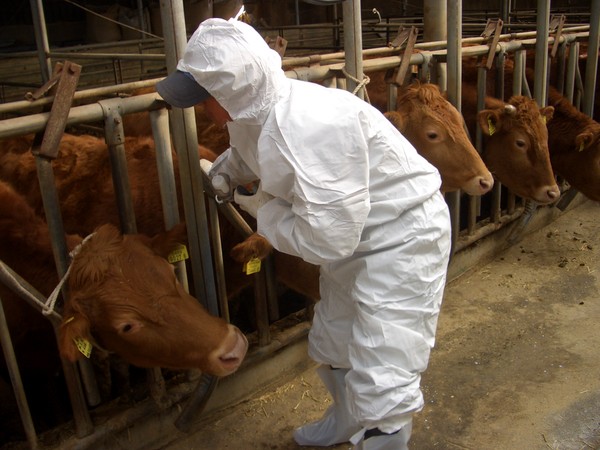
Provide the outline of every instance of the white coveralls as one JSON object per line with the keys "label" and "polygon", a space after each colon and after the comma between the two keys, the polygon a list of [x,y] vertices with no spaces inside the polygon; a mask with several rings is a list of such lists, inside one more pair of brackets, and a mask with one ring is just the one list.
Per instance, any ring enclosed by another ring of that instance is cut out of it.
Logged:
{"label": "white coveralls", "polygon": [[229,113],[233,121],[228,123],[231,147],[215,161],[210,174],[227,173],[234,186],[260,179],[263,190],[274,197],[257,210],[257,229],[276,249],[321,266],[320,286],[321,292],[309,338],[309,357],[323,364],[350,369],[345,379],[353,415],[365,429],[376,428],[390,434],[411,422],[412,414],[424,406],[419,380],[428,363],[444,289],[450,245],[448,208],[439,190],[441,182],[439,174],[377,110],[348,92],[287,78],[281,68],[281,59],[250,26],[240,22],[212,19],[204,22],[188,43],[201,51],[187,52],[177,69],[189,72]]}

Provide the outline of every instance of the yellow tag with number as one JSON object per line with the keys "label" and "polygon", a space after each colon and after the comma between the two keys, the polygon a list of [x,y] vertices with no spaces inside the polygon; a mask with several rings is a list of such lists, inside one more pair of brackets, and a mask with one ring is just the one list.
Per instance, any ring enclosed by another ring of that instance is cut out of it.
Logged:
{"label": "yellow tag with number", "polygon": [[243,271],[248,275],[250,275],[259,272],[261,269],[261,260],[258,258],[253,258],[246,263],[244,265]]}
{"label": "yellow tag with number", "polygon": [[177,262],[182,261],[189,258],[189,257],[186,246],[185,245],[181,245],[178,247],[169,254],[168,258],[167,258],[169,263],[173,263]]}
{"label": "yellow tag with number", "polygon": [[73,338],[73,339],[77,348],[86,358],[90,358],[92,349],[92,344],[88,340],[79,337]]}
{"label": "yellow tag with number", "polygon": [[489,135],[492,136],[496,131],[495,127],[490,118],[488,118]]}

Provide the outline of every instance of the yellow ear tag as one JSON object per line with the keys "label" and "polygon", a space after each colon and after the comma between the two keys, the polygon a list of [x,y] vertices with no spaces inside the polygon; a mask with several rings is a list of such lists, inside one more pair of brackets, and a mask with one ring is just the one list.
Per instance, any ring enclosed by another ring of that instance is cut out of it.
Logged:
{"label": "yellow ear tag", "polygon": [[178,247],[170,253],[167,259],[169,263],[173,263],[177,262],[182,261],[189,258],[189,257],[186,246],[185,245],[181,245]]}
{"label": "yellow ear tag", "polygon": [[261,269],[261,261],[260,259],[255,257],[250,260],[244,264],[243,271],[248,275],[250,275],[259,272]]}
{"label": "yellow ear tag", "polygon": [[74,338],[73,339],[73,340],[77,348],[86,358],[90,358],[91,353],[92,349],[92,345],[88,340],[78,337]]}
{"label": "yellow ear tag", "polygon": [[490,118],[488,118],[489,135],[492,136],[496,131],[495,127],[492,122]]}
{"label": "yellow ear tag", "polygon": [[542,118],[543,123],[545,124],[547,123],[547,119],[546,116],[541,116]]}
{"label": "yellow ear tag", "polygon": [[585,145],[583,141],[582,141],[578,150],[580,152],[584,150],[585,149]]}

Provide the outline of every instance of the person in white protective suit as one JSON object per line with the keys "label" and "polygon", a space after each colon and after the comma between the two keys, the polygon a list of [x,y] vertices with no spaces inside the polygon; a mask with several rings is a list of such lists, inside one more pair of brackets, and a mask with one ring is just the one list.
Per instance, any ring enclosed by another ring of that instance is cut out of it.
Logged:
{"label": "person in white protective suit", "polygon": [[[444,290],[450,247],[450,225],[448,209],[440,191],[441,179],[436,169],[430,165],[380,112],[349,92],[287,78],[281,68],[281,58],[250,25],[234,20],[210,19],[202,22],[189,41],[177,70],[156,86],[160,95],[174,107],[189,107],[201,101],[216,122],[228,127],[231,147],[216,159],[209,172],[214,185],[257,219],[257,231],[277,249],[320,266],[320,294],[309,336],[309,356],[321,365],[317,370],[334,401],[321,420],[296,429],[293,436],[299,445],[324,446],[350,441],[359,449],[405,449],[411,434],[412,415],[424,405],[419,376],[427,367]],[[236,187],[260,180],[257,194],[243,196]]]}

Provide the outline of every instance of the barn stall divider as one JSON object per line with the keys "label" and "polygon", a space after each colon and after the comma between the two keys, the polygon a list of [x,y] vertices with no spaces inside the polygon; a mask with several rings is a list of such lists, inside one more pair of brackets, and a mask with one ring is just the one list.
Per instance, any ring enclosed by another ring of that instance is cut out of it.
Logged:
{"label": "barn stall divider", "polygon": [[[453,244],[454,252],[449,278],[455,278],[482,258],[489,258],[503,246],[508,238],[519,239],[511,234],[519,220],[531,227],[538,227],[560,214],[556,207],[560,202],[544,208],[526,207],[525,203],[498,186],[485,198],[456,195],[449,199],[453,228]],[[160,170],[165,226],[172,227],[178,215],[172,164],[170,160],[171,140],[165,106],[156,93],[137,96],[105,100],[71,108],[67,121],[67,127],[103,122],[110,152],[114,154],[114,177],[124,232],[135,232],[135,217],[127,190],[127,169],[122,156],[122,129],[117,126],[124,115],[149,110]],[[247,357],[244,370],[251,371],[261,362],[265,362],[281,350],[305,337],[310,325],[302,310],[280,318],[276,287],[270,269],[255,276],[254,300],[256,308],[255,329],[248,334],[253,345]],[[595,74],[586,73],[583,83],[578,64],[579,43],[589,39],[591,50],[597,42],[597,26],[566,27],[559,38],[558,63],[564,65],[564,91],[570,99],[584,99],[586,112],[591,115],[590,95],[595,89]],[[165,411],[152,401],[147,401],[121,412],[117,419],[92,426],[87,411],[74,414],[76,436],[62,441],[76,443],[81,448],[90,448],[112,433],[126,429],[136,422],[161,413],[173,420],[182,417],[177,406]],[[515,53],[514,93],[528,93],[525,76],[525,50],[537,48],[540,35],[535,32],[501,35],[494,49],[481,38],[471,38],[460,41],[469,45],[458,50],[460,57],[488,55],[491,47],[494,54],[498,73],[502,75],[504,56]],[[326,83],[330,87],[346,87],[344,52],[288,58],[284,61],[288,76],[309,81]],[[418,53],[410,54],[410,64],[420,76],[444,84],[443,63],[451,65],[452,51],[447,48],[450,40],[446,42],[415,44]],[[48,120],[48,112],[0,121],[0,139],[42,131]],[[225,317],[230,316],[224,292],[223,257],[219,241],[212,241],[209,266],[215,266],[215,302],[207,308]],[[403,60],[396,49],[387,48],[364,50],[362,65],[365,74],[398,68]],[[191,373],[186,381],[164,388],[161,371],[153,371],[160,395],[169,397],[172,404],[178,405],[190,398],[197,385],[200,392],[206,386],[205,379],[198,384],[198,375]],[[204,183],[209,213],[212,238],[218,239],[217,208],[245,235],[253,231],[230,205],[217,204],[209,186]],[[152,86],[158,79],[146,82],[78,92],[74,100],[93,98],[110,92],[120,92],[142,86]],[[202,269],[192,275],[192,289],[202,286],[207,276]],[[24,419],[24,425],[30,442],[35,449],[37,443],[31,420]],[[0,105],[3,112],[17,112],[26,102]],[[478,86],[480,99],[486,91],[484,71],[480,69]],[[540,48],[545,50],[556,38],[545,33]],[[52,98],[27,104],[34,107],[51,104]],[[546,80],[548,67],[544,67],[535,78]],[[490,207],[486,217],[480,217],[482,202]],[[394,84],[389,84],[390,105],[394,98]],[[588,60],[588,68],[598,64],[591,55]],[[593,23],[598,23],[598,11],[593,11]],[[484,251],[484,239],[494,242]],[[22,399],[25,393],[19,388],[16,395]],[[205,211],[205,205],[196,205],[197,211]],[[525,212],[536,213],[533,222]],[[185,284],[185,271],[182,267],[179,271]],[[44,298],[32,289],[33,296]],[[185,126],[194,128],[186,118]],[[184,133],[189,137],[194,132],[189,130]],[[202,394],[200,404],[207,399]],[[87,401],[90,408],[97,406]],[[86,377],[86,383],[94,384]],[[88,373],[80,368],[80,373]]]}

